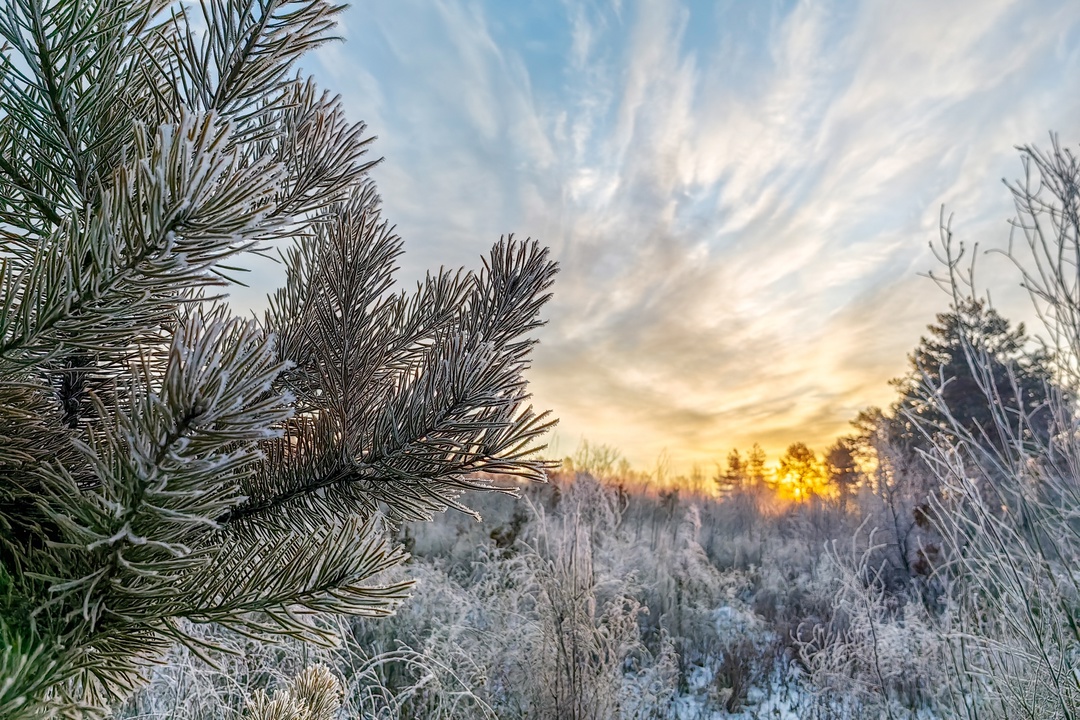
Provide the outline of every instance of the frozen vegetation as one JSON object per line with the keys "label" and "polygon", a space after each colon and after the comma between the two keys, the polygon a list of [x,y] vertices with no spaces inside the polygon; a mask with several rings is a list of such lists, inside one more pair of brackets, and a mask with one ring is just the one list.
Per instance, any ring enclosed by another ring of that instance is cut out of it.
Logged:
{"label": "frozen vegetation", "polygon": [[[331,621],[342,631],[343,647],[317,651],[303,645],[267,646],[207,630],[248,656],[227,659],[220,673],[180,650],[117,718],[207,718],[240,713],[253,690],[277,684],[318,659],[344,679],[347,717],[408,718],[823,718],[1070,717],[1076,706],[1076,691],[1064,687],[1057,709],[1051,666],[1040,668],[1033,654],[1051,652],[1062,681],[1075,684],[1077,661],[1069,620],[1068,565],[1027,564],[1019,534],[1012,549],[959,558],[953,566],[919,565],[928,546],[943,539],[919,515],[919,509],[866,477],[846,503],[820,496],[801,503],[780,503],[768,484],[744,487],[719,498],[709,493],[655,491],[625,483],[578,459],[545,486],[527,486],[522,499],[487,494],[468,497],[485,522],[455,512],[403,528],[399,536],[414,556],[388,579],[416,579],[415,596],[388,620]],[[1033,625],[1016,616],[992,615],[997,607],[1036,599],[1062,602],[1059,612],[1047,608]],[[1001,513],[982,528],[989,533],[1020,531]],[[965,580],[972,563],[980,563],[983,580]],[[1028,713],[1008,712],[1028,698]],[[1071,546],[1068,538],[1054,538],[1062,551]],[[994,582],[995,598],[981,597]]]}
{"label": "frozen vegetation", "polygon": [[[725,470],[672,480],[632,472],[611,449],[585,446],[544,484],[499,480],[522,497],[476,492],[463,498],[484,520],[451,510],[428,522],[404,524],[393,538],[411,553],[410,561],[385,573],[383,582],[416,581],[415,594],[389,619],[314,619],[335,627],[344,643],[320,651],[296,643],[269,647],[209,627],[199,630],[238,652],[215,670],[179,649],[117,718],[261,717],[248,701],[319,662],[341,679],[342,716],[381,718],[793,718],[1075,718],[1080,712],[1080,437],[1075,406],[1080,329],[1064,295],[1036,294],[1047,334],[1033,340],[972,295],[974,288],[959,269],[962,252],[945,227],[940,251],[955,300],[912,355],[910,374],[896,382],[899,397],[890,408],[860,413],[853,433],[821,456],[796,442],[770,471],[760,450],[730,455]],[[1052,180],[1055,166],[1080,177],[1073,156],[1056,148],[1054,156],[1026,155]]]}
{"label": "frozen vegetation", "polygon": [[[1080,163],[1055,143],[1051,152],[1023,149],[1028,178],[1012,187],[1017,213],[1010,255],[1042,323],[1032,337],[997,313],[974,284],[964,250],[943,222],[938,254],[944,272],[934,277],[953,298],[915,350],[892,405],[860,413],[851,433],[821,455],[795,442],[773,467],[758,449],[730,455],[717,473],[674,479],[633,472],[610,448],[585,446],[544,484],[531,481],[544,463],[533,463],[523,479],[498,475],[498,458],[453,488],[501,486],[509,493],[468,492],[454,510],[391,516],[382,543],[409,552],[372,579],[396,590],[414,583],[412,597],[387,618],[319,614],[318,603],[279,611],[293,627],[312,626],[311,638],[339,637],[339,646],[317,648],[294,639],[272,646],[211,624],[183,624],[188,643],[173,648],[166,664],[149,670],[149,684],[115,712],[116,718],[294,718],[302,720],[337,717],[404,718],[710,719],[715,718],[1078,718],[1080,712],[1080,423],[1075,408],[1080,375]],[[528,346],[510,344],[507,352],[520,359]],[[520,431],[530,440],[540,433],[527,423]]]}
{"label": "frozen vegetation", "polygon": [[[824,456],[794,442],[772,470],[759,450],[729,456],[724,470],[676,480],[634,473],[605,448],[587,447],[561,466],[538,455],[555,419],[531,406],[526,374],[558,266],[539,242],[500,240],[475,272],[440,270],[409,292],[398,292],[394,272],[404,244],[381,214],[365,127],[296,70],[297,60],[329,39],[341,8],[326,0],[218,0],[182,4],[144,0],[6,0],[0,13],[0,719],[97,718],[272,720],[522,718],[567,720],[741,718],[1078,718],[1080,709],[1080,164],[1068,149],[1022,149],[1026,178],[1012,187],[1017,213],[1008,252],[1042,327],[1031,337],[996,314],[944,222],[939,253],[949,306],[919,345],[890,408],[866,411]],[[221,301],[250,253],[282,249],[286,276],[261,318],[240,317]]]}

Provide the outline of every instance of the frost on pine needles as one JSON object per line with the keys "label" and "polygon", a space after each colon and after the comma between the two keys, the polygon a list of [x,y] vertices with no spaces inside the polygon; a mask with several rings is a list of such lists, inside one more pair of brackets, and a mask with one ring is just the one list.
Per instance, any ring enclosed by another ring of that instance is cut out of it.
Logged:
{"label": "frost on pine needles", "polygon": [[[555,267],[539,244],[504,241],[496,244],[480,273],[439,271],[409,293],[394,290],[392,274],[403,244],[380,215],[363,124],[346,120],[340,100],[295,73],[295,60],[327,40],[340,7],[321,0],[209,0],[196,6],[119,0],[4,0],[0,18],[0,644],[0,717],[84,717],[125,696],[174,641],[206,654],[191,624],[214,622],[260,638],[295,637],[328,644],[335,638],[312,614],[385,615],[407,595],[408,583],[380,585],[372,578],[406,557],[387,540],[387,526],[454,506],[464,490],[489,487],[478,472],[543,478],[537,442],[553,421],[531,409],[523,376]],[[248,256],[282,247],[287,277],[262,319],[238,319],[220,301]],[[321,718],[302,676],[289,698]]]}

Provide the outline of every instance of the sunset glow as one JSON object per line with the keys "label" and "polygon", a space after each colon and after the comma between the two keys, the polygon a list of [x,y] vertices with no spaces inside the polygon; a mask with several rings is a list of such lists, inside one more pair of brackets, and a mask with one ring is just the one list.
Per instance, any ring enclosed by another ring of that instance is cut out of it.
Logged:
{"label": "sunset glow", "polygon": [[[954,212],[957,235],[988,248],[1006,242],[1012,205],[1000,179],[1021,173],[1014,145],[1047,142],[1051,129],[1073,144],[1080,101],[1080,4],[1060,1],[864,2],[681,2],[673,0],[544,3],[378,0],[354,5],[343,17],[346,42],[319,50],[313,70],[378,137],[374,148],[386,161],[374,172],[390,218],[406,241],[402,278],[412,281],[429,268],[472,264],[503,233],[533,236],[550,245],[562,267],[531,375],[536,403],[561,418],[553,452],[569,455],[584,438],[618,447],[636,468],[651,467],[666,448],[675,471],[686,475],[694,462],[710,468],[729,449],[759,442],[773,459],[795,440],[822,451],[863,407],[890,401],[888,379],[904,372],[907,354],[947,299],[919,274],[933,267],[927,244],[936,237],[941,205]],[[1018,290],[995,298],[1015,317],[1025,312]],[[239,301],[257,306],[266,284],[259,281]],[[983,273],[1009,275],[1006,263],[988,262]],[[278,270],[268,264],[257,271],[269,278]]]}

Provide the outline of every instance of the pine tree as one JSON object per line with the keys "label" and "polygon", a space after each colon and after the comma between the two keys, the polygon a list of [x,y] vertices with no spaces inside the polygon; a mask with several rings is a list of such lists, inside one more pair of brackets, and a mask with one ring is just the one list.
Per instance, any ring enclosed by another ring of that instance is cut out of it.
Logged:
{"label": "pine tree", "polygon": [[[175,641],[205,651],[184,627],[212,621],[268,640],[286,635],[324,643],[333,639],[312,617],[323,612],[376,616],[388,613],[407,595],[407,585],[378,586],[371,578],[405,558],[388,540],[387,527],[453,506],[467,489],[492,487],[479,473],[505,473],[542,480],[546,464],[535,459],[536,441],[553,422],[530,408],[523,374],[555,267],[538,244],[499,241],[479,273],[439,271],[409,293],[394,291],[392,274],[403,244],[381,216],[364,125],[347,121],[339,100],[293,70],[302,54],[327,41],[339,8],[323,0],[207,0],[193,9],[158,0],[5,0],[0,26],[0,461],[0,717],[86,716],[131,691],[144,667]],[[288,277],[261,320],[234,317],[222,300],[247,255],[281,247]]]}
{"label": "pine tree", "polygon": [[764,451],[758,443],[754,443],[748,454],[746,461],[746,470],[749,482],[756,487],[760,486],[765,482],[766,474],[765,464],[766,462],[766,456]]}
{"label": "pine tree", "polygon": [[825,474],[821,461],[817,456],[815,452],[802,442],[790,444],[779,460],[777,478],[782,488],[793,493],[795,499],[804,499],[808,494],[819,493],[824,489]]}
{"label": "pine tree", "polygon": [[829,484],[836,489],[839,505],[842,512],[846,511],[848,498],[851,494],[854,487],[860,478],[860,469],[856,456],[858,452],[860,439],[852,436],[846,436],[837,439],[826,451],[825,462]]}
{"label": "pine tree", "polygon": [[728,453],[726,469],[716,475],[715,482],[718,490],[722,495],[743,490],[747,483],[748,462],[740,454],[737,449],[733,449]]}
{"label": "pine tree", "polygon": [[952,435],[949,417],[986,447],[998,447],[1004,440],[995,429],[999,421],[994,413],[1003,413],[1005,420],[1013,424],[1020,415],[1031,422],[1030,431],[1044,436],[1050,419],[1044,409],[1049,388],[1051,360],[1043,350],[1032,350],[1023,323],[1013,328],[1007,319],[980,300],[967,299],[950,311],[937,315],[937,324],[928,326],[929,335],[923,337],[910,359],[911,369],[907,376],[892,383],[900,390],[900,397],[893,407],[892,431],[900,445],[928,449],[931,444],[927,437],[931,432]]}

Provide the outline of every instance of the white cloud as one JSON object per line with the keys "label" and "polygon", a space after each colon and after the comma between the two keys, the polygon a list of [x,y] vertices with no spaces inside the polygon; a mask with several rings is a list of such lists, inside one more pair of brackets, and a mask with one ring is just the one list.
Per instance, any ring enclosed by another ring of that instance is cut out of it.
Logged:
{"label": "white cloud", "polygon": [[[915,272],[930,267],[925,244],[933,238],[942,201],[959,213],[958,231],[982,238],[1003,237],[1010,201],[998,178],[1018,171],[1012,145],[1044,139],[1047,129],[1070,131],[1079,112],[1080,6],[1064,1],[979,0],[888,3],[799,2],[787,10],[765,4],[730,11],[739,24],[676,0],[640,0],[623,5],[567,0],[563,20],[546,28],[552,46],[563,48],[559,68],[530,59],[512,21],[520,6],[496,2],[377,0],[347,15],[347,44],[319,52],[325,76],[380,137],[377,151],[388,159],[376,174],[390,215],[407,241],[406,274],[437,264],[471,264],[500,234],[512,230],[550,242],[563,266],[533,375],[538,401],[563,416],[562,438],[582,436],[617,445],[645,466],[665,447],[688,461],[720,456],[720,449],[761,439],[775,449],[796,439],[823,444],[864,404],[888,401],[887,377],[903,370],[904,356],[944,301]],[[691,48],[689,31],[714,33],[710,42]],[[765,14],[768,22],[746,21],[747,12]]]}

